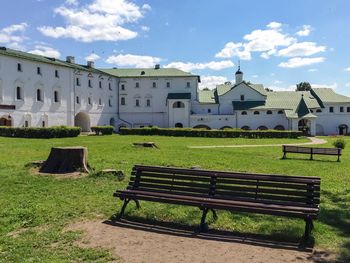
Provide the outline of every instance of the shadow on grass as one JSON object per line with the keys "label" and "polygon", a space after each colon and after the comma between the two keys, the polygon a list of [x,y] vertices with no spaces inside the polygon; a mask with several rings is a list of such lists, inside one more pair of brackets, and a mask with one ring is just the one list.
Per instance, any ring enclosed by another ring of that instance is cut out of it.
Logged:
{"label": "shadow on grass", "polygon": [[[319,221],[325,224],[330,226],[337,231],[337,234],[343,238],[347,238],[350,239],[350,203],[350,189],[347,189],[341,192],[333,193],[329,191],[322,191],[321,196],[322,198],[327,200],[326,202],[331,205],[331,208],[322,208],[319,217]],[[345,241],[341,250],[339,258],[338,257],[339,262],[350,262],[350,241]]]}
{"label": "shadow on grass", "polygon": [[334,163],[342,163],[340,162],[342,161],[338,162],[337,159],[333,160],[331,159],[327,160],[323,159],[317,159],[313,158],[311,161],[310,158],[294,157],[288,157],[284,158],[282,157],[278,159],[283,160],[295,160],[302,161],[313,162],[317,162]]}
{"label": "shadow on grass", "polygon": [[287,241],[285,235],[284,237],[261,234],[240,233],[235,231],[230,231],[211,229],[207,232],[199,232],[198,228],[194,228],[193,226],[176,223],[159,221],[151,219],[147,219],[135,216],[128,216],[126,214],[122,220],[113,220],[113,217],[109,220],[104,221],[103,223],[113,226],[121,227],[161,234],[170,235],[214,241],[225,242],[231,242],[257,246],[268,247],[270,248],[295,250],[307,252],[312,252],[313,248],[311,247],[300,246],[299,239],[291,238]]}

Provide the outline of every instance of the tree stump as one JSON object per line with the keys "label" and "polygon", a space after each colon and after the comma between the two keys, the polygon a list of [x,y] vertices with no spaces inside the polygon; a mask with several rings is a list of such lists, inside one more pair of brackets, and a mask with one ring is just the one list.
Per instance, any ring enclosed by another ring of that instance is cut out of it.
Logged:
{"label": "tree stump", "polygon": [[59,174],[70,173],[79,171],[80,172],[84,172],[89,173],[87,161],[87,147],[53,147],[48,158],[44,163],[39,172],[46,173],[50,173]]}

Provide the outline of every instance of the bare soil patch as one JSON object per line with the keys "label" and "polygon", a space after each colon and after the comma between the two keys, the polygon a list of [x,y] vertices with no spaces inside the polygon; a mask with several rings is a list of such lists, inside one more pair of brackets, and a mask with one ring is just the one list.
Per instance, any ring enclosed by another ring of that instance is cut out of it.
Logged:
{"label": "bare soil patch", "polygon": [[75,179],[87,176],[88,174],[89,173],[77,172],[67,173],[61,174],[47,173],[43,173],[39,172],[39,169],[41,168],[31,168],[30,171],[32,174],[44,176],[52,176],[59,179],[63,179],[70,178]]}
{"label": "bare soil patch", "polygon": [[120,258],[122,262],[135,263],[143,262],[148,263],[164,262],[169,263],[181,262],[185,263],[206,262],[228,263],[229,262],[247,262],[251,263],[264,262],[274,263],[281,262],[334,262],[335,255],[322,251],[317,251],[310,249],[299,249],[297,243],[292,243],[280,242],[244,236],[238,236],[233,233],[212,230],[207,233],[196,234],[191,228],[176,228],[164,225],[135,222],[123,220],[122,222],[98,221],[90,221],[78,222],[70,225],[64,230],[69,231],[84,231],[84,238],[77,243],[78,246],[83,247],[108,249],[116,258]]}

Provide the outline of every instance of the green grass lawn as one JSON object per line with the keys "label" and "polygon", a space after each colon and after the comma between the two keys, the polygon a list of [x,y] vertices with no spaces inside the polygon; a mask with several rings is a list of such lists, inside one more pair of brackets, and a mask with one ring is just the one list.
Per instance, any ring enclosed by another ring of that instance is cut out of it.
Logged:
{"label": "green grass lawn", "polygon": [[[134,164],[162,165],[183,167],[200,166],[206,169],[213,169],[294,175],[321,176],[321,211],[319,220],[315,222],[314,238],[316,248],[337,252],[339,258],[344,261],[350,260],[350,138],[346,138],[348,145],[339,164],[334,156],[315,156],[315,161],[309,161],[307,155],[288,155],[289,159],[281,160],[281,147],[190,149],[186,146],[204,145],[269,144],[303,142],[307,139],[219,139],[167,137],[155,136],[113,136],[83,136],[76,138],[41,140],[43,139],[28,139],[0,138],[0,262],[103,262],[113,259],[107,250],[78,248],[73,242],[81,237],[81,233],[61,230],[70,222],[84,219],[103,218],[107,219],[120,210],[121,203],[111,196],[117,187],[122,189],[126,186],[131,169]],[[100,177],[92,175],[76,179],[60,179],[49,176],[33,175],[24,165],[32,160],[45,160],[52,146],[73,146],[79,145],[88,147],[90,164],[96,171],[107,168],[113,168],[124,171],[127,176],[123,182],[118,182],[115,177],[107,176]],[[267,234],[285,240],[296,240],[302,236],[304,229],[304,221],[260,215],[234,213],[221,211],[218,220],[214,223],[209,216],[210,227],[235,231],[242,233]],[[129,205],[126,211],[128,215],[155,220],[174,222],[195,226],[199,223],[201,213],[199,209],[179,206],[142,202],[141,210],[134,209],[134,204]],[[131,146],[132,142],[154,141],[160,149],[136,148]],[[321,145],[330,147],[333,139],[329,136],[327,145]]]}

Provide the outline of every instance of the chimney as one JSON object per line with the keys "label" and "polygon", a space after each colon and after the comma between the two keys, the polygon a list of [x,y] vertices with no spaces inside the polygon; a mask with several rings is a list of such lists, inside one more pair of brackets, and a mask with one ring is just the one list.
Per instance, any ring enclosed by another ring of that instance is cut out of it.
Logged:
{"label": "chimney", "polygon": [[87,66],[90,68],[94,68],[94,61],[87,61]]}
{"label": "chimney", "polygon": [[156,64],[154,68],[154,69],[158,70],[156,69],[160,69],[160,64]]}
{"label": "chimney", "polygon": [[71,63],[75,63],[75,57],[73,56],[67,56],[66,58],[66,62]]}

